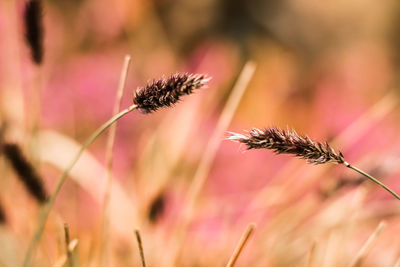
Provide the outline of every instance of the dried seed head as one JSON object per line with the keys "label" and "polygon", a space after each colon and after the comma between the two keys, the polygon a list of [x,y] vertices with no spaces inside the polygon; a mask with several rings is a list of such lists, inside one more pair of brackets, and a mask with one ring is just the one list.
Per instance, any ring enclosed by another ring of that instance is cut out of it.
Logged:
{"label": "dried seed head", "polygon": [[44,51],[43,50],[43,42],[44,30],[43,26],[42,17],[43,13],[41,0],[29,0],[25,6],[24,17],[24,21],[25,35],[26,41],[29,47],[30,47],[32,59],[36,65],[42,64]]}
{"label": "dried seed head", "polygon": [[273,127],[261,130],[256,128],[251,130],[248,135],[244,135],[235,133],[231,133],[231,136],[227,138],[247,145],[247,149],[258,149],[263,148],[272,150],[278,154],[292,154],[297,157],[307,160],[308,163],[315,164],[322,164],[330,162],[333,163],[341,164],[345,163],[343,155],[340,151],[336,152],[327,142],[323,143],[313,141],[307,136],[302,136],[298,134],[293,130],[284,130]]}
{"label": "dried seed head", "polygon": [[44,203],[47,199],[47,195],[43,185],[42,179],[28,160],[24,156],[21,150],[17,144],[4,143],[2,146],[2,150],[6,158],[10,163],[14,170],[17,174],[19,178],[25,186],[29,193],[40,203]]}
{"label": "dried seed head", "polygon": [[191,94],[194,90],[205,86],[205,83],[211,80],[204,75],[192,74],[181,74],[177,73],[169,77],[154,81],[142,88],[138,88],[134,94],[133,102],[139,107],[137,108],[145,113],[150,113],[159,109],[159,108],[172,106],[180,100],[181,96]]}

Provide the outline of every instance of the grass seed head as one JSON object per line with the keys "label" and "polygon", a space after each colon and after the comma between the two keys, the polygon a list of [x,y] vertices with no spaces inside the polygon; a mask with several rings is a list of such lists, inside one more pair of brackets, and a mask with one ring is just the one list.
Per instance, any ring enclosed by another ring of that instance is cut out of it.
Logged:
{"label": "grass seed head", "polygon": [[283,130],[275,127],[271,127],[266,129],[259,129],[255,128],[249,131],[247,135],[232,133],[227,139],[235,141],[245,144],[248,149],[271,149],[277,154],[291,154],[302,159],[306,159],[308,163],[315,164],[322,164],[330,162],[333,163],[340,164],[344,163],[344,158],[341,152],[337,152],[326,142],[322,143],[313,141],[307,136],[298,135],[294,130]]}
{"label": "grass seed head", "polygon": [[166,78],[162,78],[152,82],[142,88],[138,88],[134,94],[133,102],[138,106],[138,109],[145,113],[150,113],[164,107],[170,107],[179,101],[182,96],[191,94],[194,90],[205,86],[205,85],[210,79],[204,75],[196,74],[188,74],[186,73],[182,74],[178,73]]}

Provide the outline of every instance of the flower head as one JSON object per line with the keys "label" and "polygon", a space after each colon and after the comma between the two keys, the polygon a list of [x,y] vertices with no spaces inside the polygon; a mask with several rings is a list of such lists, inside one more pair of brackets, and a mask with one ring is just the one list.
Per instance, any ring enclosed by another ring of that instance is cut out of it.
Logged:
{"label": "flower head", "polygon": [[181,74],[177,73],[169,77],[154,81],[142,88],[138,88],[134,94],[133,102],[139,107],[137,108],[145,113],[150,113],[159,109],[159,108],[171,106],[178,102],[183,95],[190,95],[194,90],[205,86],[205,83],[209,81],[210,79],[204,75],[194,74]]}
{"label": "flower head", "polygon": [[244,135],[235,133],[231,133],[228,139],[242,143],[246,145],[248,149],[259,149],[263,148],[272,150],[278,154],[292,154],[297,157],[307,160],[308,163],[317,164],[323,164],[328,162],[340,164],[344,163],[344,157],[341,151],[337,152],[326,142],[322,143],[313,141],[307,136],[298,135],[294,130],[284,130],[274,127],[263,129],[263,130],[255,128],[250,131],[248,135]]}

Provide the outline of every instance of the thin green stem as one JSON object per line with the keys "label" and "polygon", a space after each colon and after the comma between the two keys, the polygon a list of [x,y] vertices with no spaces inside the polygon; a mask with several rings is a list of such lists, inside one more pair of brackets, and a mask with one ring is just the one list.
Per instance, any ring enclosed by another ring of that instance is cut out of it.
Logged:
{"label": "thin green stem", "polygon": [[400,200],[400,196],[398,195],[388,187],[377,179],[368,174],[361,170],[356,167],[355,167],[351,165],[347,162],[342,163],[347,167],[354,170],[355,171],[362,175],[366,177],[375,183],[379,185],[389,192],[390,193],[396,198],[399,200]]}
{"label": "thin green stem", "polygon": [[114,116],[101,126],[87,139],[71,162],[68,166],[63,172],[57,184],[54,193],[50,197],[46,204],[43,207],[43,209],[38,221],[38,225],[31,242],[25,257],[23,264],[24,267],[28,267],[30,263],[33,254],[38,244],[43,233],[46,221],[53,206],[56,198],[62,186],[69,174],[71,170],[77,162],[84,151],[89,145],[93,142],[106,130],[114,123],[122,117],[137,108],[137,105],[132,105]]}

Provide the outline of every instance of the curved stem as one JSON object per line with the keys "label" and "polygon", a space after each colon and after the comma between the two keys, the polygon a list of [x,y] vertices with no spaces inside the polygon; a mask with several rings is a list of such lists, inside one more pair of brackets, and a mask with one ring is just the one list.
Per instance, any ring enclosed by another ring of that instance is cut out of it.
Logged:
{"label": "curved stem", "polygon": [[94,141],[107,129],[114,123],[119,120],[123,116],[137,108],[136,104],[131,106],[124,110],[114,116],[101,126],[87,139],[71,162],[68,166],[63,172],[57,184],[54,193],[50,197],[46,204],[44,205],[43,210],[39,218],[37,228],[32,239],[24,260],[23,265],[25,267],[29,266],[33,253],[37,246],[43,233],[46,221],[53,206],[56,198],[62,186],[69,174],[69,173],[79,159],[82,154],[87,147]]}
{"label": "curved stem", "polygon": [[381,186],[382,187],[390,193],[396,198],[399,200],[400,200],[400,196],[398,195],[388,187],[377,179],[361,170],[356,167],[355,167],[351,165],[347,162],[342,163],[347,167],[354,170],[355,171],[362,175],[366,177],[375,183]]}

